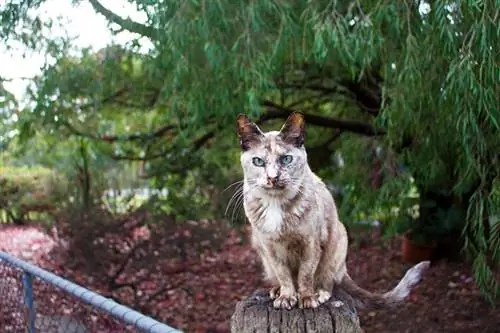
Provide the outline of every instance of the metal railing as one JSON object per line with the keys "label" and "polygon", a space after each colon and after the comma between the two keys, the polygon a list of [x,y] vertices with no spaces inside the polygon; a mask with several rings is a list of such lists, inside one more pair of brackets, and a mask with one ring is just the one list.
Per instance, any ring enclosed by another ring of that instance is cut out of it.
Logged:
{"label": "metal railing", "polygon": [[0,251],[0,331],[4,333],[36,333],[49,333],[138,332],[167,333],[182,333],[180,331],[140,313],[36,266]]}

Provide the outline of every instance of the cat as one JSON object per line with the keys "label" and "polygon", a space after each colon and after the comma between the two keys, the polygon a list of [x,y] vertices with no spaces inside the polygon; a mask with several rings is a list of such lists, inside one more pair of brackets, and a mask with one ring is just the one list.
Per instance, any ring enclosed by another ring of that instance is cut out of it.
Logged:
{"label": "cat", "polygon": [[331,299],[334,286],[338,286],[347,292],[359,305],[382,307],[400,303],[408,296],[410,291],[421,279],[423,273],[429,266],[429,262],[422,262],[408,270],[404,277],[394,289],[383,294],[372,293],[361,288],[348,276],[346,265],[348,238],[346,230],[339,218],[334,199],[322,180],[310,169],[304,144],[305,132],[304,116],[298,112],[292,112],[279,131],[264,132],[244,114],[239,114],[237,118],[237,130],[240,141],[241,151],[240,160],[244,175],[243,184],[243,203],[245,214],[251,226],[251,243],[261,259],[266,279],[273,285],[269,292],[274,308],[289,310],[296,306],[300,308],[315,308]]}

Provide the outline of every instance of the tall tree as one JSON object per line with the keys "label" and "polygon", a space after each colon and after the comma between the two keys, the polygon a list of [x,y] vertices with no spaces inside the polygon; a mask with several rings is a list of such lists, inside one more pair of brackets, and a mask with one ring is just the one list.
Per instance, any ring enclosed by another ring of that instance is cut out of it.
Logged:
{"label": "tall tree", "polygon": [[[389,1],[373,0],[344,2],[327,0],[310,1],[228,0],[206,1],[133,1],[147,16],[146,22],[137,22],[114,13],[97,0],[90,0],[93,8],[113,25],[147,38],[155,45],[148,55],[139,55],[133,48],[109,49],[104,58],[83,54],[78,61],[70,65],[63,48],[57,48],[55,65],[49,66],[37,81],[35,112],[30,114],[30,122],[42,120],[45,127],[127,147],[113,153],[118,158],[149,161],[175,174],[211,162],[206,149],[225,151],[230,143],[226,138],[233,128],[235,114],[245,111],[264,125],[287,117],[292,110],[302,110],[312,130],[311,159],[320,170],[331,164],[324,156],[333,154],[343,138],[354,135],[371,138],[407,167],[418,189],[420,201],[419,224],[431,224],[452,220],[448,234],[459,236],[472,258],[477,278],[484,290],[499,290],[490,268],[500,260],[500,236],[498,204],[500,125],[498,70],[499,56],[497,48],[500,32],[497,22],[500,11],[497,1]],[[4,38],[16,38],[22,22],[35,21],[29,10],[43,1],[9,1],[1,8]],[[137,126],[115,127],[113,122],[89,122],[117,109],[129,112],[121,119],[142,119]]]}

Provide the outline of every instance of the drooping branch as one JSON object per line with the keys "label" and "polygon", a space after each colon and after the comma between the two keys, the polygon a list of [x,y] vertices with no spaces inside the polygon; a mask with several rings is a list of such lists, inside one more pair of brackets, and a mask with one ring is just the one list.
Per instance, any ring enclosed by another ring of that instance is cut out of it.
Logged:
{"label": "drooping branch", "polygon": [[[376,128],[370,124],[354,121],[342,120],[330,117],[308,114],[304,114],[304,116],[306,123],[323,127],[339,129],[345,131],[356,133],[368,136],[380,136],[386,134],[385,130]],[[265,99],[262,103],[266,110],[259,119],[257,123],[265,123],[267,120],[287,118],[294,110],[276,104]]]}
{"label": "drooping branch", "polygon": [[[376,136],[385,135],[385,130],[376,128],[369,124],[363,122],[344,120],[307,113],[308,109],[303,109],[305,118],[307,123],[317,126],[336,130],[331,140],[335,140],[343,132],[351,132],[367,136]],[[145,141],[160,138],[178,127],[175,125],[165,125],[154,132],[146,133],[138,133],[127,135],[99,135],[87,133],[80,131],[67,122],[62,123],[75,135],[92,139],[105,141],[111,143],[118,141]],[[284,119],[288,117],[290,113],[294,111],[291,107],[283,106],[270,101],[266,100],[262,102],[265,110],[256,123],[261,124],[273,119]],[[141,156],[137,155],[113,155],[110,157],[116,160],[143,161],[149,161],[166,156],[171,152],[171,149],[163,149],[162,151],[154,153],[148,153]],[[207,144],[210,140],[214,138],[221,129],[217,125],[215,128],[194,139],[192,143],[192,153],[197,151]]]}
{"label": "drooping branch", "polygon": [[155,29],[151,27],[134,21],[128,18],[124,18],[118,15],[102,5],[98,0],[88,0],[96,12],[102,15],[109,21],[118,25],[122,28],[131,32],[136,33],[142,36],[148,37],[154,40],[159,36],[159,32]]}
{"label": "drooping branch", "polygon": [[[127,93],[128,88],[124,87],[122,87],[111,94],[103,98],[97,102],[99,105],[107,103],[113,103],[117,101],[117,99]],[[91,102],[80,104],[77,106],[79,110],[84,110],[95,107],[96,101],[91,101]]]}
{"label": "drooping branch", "polygon": [[280,88],[291,89],[301,90],[301,91],[305,90],[309,90],[326,93],[329,94],[338,93],[339,91],[339,87],[329,87],[318,83],[298,82],[286,82],[279,85]]}
{"label": "drooping branch", "polygon": [[[344,132],[352,132],[368,136],[372,136],[385,135],[385,130],[381,129],[377,129],[369,124],[353,121],[340,120],[328,117],[313,115],[305,113],[304,115],[307,122],[317,126],[335,129],[336,130],[331,138],[325,145],[329,144],[338,138]],[[293,110],[290,108],[281,106],[269,101],[263,101],[263,105],[267,109],[256,122],[262,124],[271,119],[286,119]],[[209,141],[216,136],[219,129],[215,129],[208,132],[193,141],[193,152],[194,152],[200,149]],[[163,156],[165,154],[159,154],[155,158]],[[144,158],[135,158],[139,160],[144,160]]]}
{"label": "drooping branch", "polygon": [[302,92],[307,91],[311,91],[324,94],[324,96],[344,95],[348,97],[359,106],[361,110],[373,116],[377,116],[380,112],[382,105],[382,90],[383,78],[379,75],[380,69],[380,65],[375,65],[370,69],[366,71],[356,79],[342,80],[336,79],[337,74],[334,69],[305,63],[301,68],[303,75],[299,78],[294,79],[287,81],[276,79],[276,86],[280,89],[289,89]]}
{"label": "drooping branch", "polygon": [[214,137],[215,133],[215,131],[210,131],[196,139],[193,144],[193,149],[194,151],[198,150],[205,145],[208,141]]}
{"label": "drooping branch", "polygon": [[307,82],[308,78],[303,82],[291,82],[279,84],[279,88],[293,89],[299,91],[309,90],[315,92],[321,93],[323,97],[327,96],[332,97],[335,95],[344,95],[349,97],[354,102],[364,111],[374,116],[378,115],[380,111],[382,101],[381,90],[379,84],[376,80],[365,79],[362,81],[341,81],[335,86],[329,86],[315,82],[317,78],[313,77],[310,82]]}
{"label": "drooping branch", "polygon": [[[170,149],[165,149],[158,153],[147,153],[143,156],[125,155],[118,155],[116,154],[111,156],[112,159],[117,160],[140,161],[150,161],[159,158],[164,157],[173,151]],[[217,130],[212,130],[199,137],[194,139],[191,145],[192,146],[191,153],[195,152],[202,148],[210,140],[215,137]]]}
{"label": "drooping branch", "polygon": [[361,109],[375,116],[379,114],[382,102],[382,96],[380,87],[378,83],[374,82],[367,82],[363,84],[359,82],[346,81],[342,83],[347,89],[349,91],[352,98],[357,104]]}
{"label": "drooping branch", "polygon": [[[336,130],[328,144],[335,140],[344,132],[352,132],[368,136],[372,136],[385,135],[385,130],[376,128],[368,124],[354,121],[341,120],[329,117],[313,115],[305,113],[304,115],[307,122],[314,125],[329,128],[336,129]],[[261,104],[266,107],[266,110],[257,121],[258,124],[262,124],[271,119],[286,119],[293,110],[289,108],[280,106],[269,101],[265,101]],[[219,129],[210,131],[194,140],[192,145],[194,152],[200,149],[208,142],[215,137]],[[165,155],[165,153],[161,153],[146,159],[154,159]],[[145,158],[134,158],[138,160],[145,160]]]}
{"label": "drooping branch", "polygon": [[127,135],[96,135],[88,133],[82,132],[64,120],[63,125],[70,130],[71,133],[78,136],[92,139],[105,141],[111,143],[118,141],[125,141],[150,140],[161,137],[178,127],[175,125],[166,125],[161,127],[157,130],[152,132],[146,133],[138,133]]}

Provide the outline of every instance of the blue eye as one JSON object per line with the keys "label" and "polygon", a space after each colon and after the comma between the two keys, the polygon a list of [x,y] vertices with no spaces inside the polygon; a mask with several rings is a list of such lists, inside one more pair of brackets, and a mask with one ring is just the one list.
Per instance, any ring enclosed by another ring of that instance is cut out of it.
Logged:
{"label": "blue eye", "polygon": [[265,165],[265,164],[264,160],[258,157],[254,157],[252,160],[253,164],[256,166],[261,167]]}
{"label": "blue eye", "polygon": [[291,155],[283,155],[285,156],[281,156],[280,159],[281,164],[286,165],[290,164],[292,162],[293,158]]}

